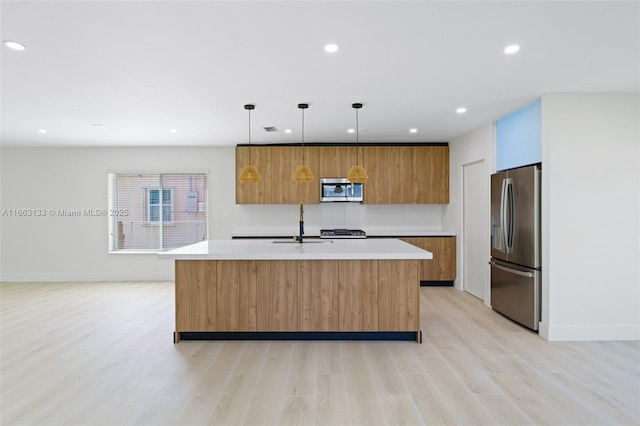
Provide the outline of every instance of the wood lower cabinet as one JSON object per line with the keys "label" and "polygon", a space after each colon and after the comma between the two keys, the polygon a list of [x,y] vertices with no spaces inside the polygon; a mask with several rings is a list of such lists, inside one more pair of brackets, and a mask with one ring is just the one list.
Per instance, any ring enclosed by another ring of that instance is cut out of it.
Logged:
{"label": "wood lower cabinet", "polygon": [[456,236],[445,236],[443,237],[421,237],[399,238],[404,241],[431,252],[433,255],[433,260],[423,260],[419,261],[419,276],[421,281],[434,281],[453,282],[456,278]]}
{"label": "wood lower cabinet", "polygon": [[401,331],[420,332],[418,260],[176,260],[176,332],[219,332],[223,331],[246,332],[264,331],[271,332],[304,331],[324,332]]}

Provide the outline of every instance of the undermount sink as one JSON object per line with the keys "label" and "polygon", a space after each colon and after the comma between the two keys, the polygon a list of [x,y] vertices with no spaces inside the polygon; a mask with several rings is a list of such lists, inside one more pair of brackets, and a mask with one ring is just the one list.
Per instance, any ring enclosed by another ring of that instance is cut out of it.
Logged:
{"label": "undermount sink", "polygon": [[309,240],[311,241],[305,240],[304,239],[302,243],[294,240],[275,240],[277,241],[272,241],[272,243],[276,243],[297,244],[307,244],[312,243],[310,244],[327,243],[333,243],[333,241],[331,240]]}

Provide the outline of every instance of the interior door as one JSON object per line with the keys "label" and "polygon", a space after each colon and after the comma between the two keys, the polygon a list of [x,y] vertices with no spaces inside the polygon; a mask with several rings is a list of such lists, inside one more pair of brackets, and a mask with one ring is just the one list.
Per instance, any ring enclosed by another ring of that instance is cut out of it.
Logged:
{"label": "interior door", "polygon": [[485,300],[488,295],[489,287],[487,273],[487,250],[486,246],[487,238],[487,214],[486,201],[488,197],[487,178],[484,160],[463,165],[463,279],[463,289],[481,300]]}

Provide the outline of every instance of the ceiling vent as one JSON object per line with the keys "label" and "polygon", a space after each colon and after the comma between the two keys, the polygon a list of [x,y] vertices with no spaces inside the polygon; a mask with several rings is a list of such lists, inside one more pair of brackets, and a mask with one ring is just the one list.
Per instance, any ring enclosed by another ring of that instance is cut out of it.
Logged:
{"label": "ceiling vent", "polygon": [[278,132],[278,131],[277,127],[273,126],[266,126],[268,127],[264,127],[265,132]]}

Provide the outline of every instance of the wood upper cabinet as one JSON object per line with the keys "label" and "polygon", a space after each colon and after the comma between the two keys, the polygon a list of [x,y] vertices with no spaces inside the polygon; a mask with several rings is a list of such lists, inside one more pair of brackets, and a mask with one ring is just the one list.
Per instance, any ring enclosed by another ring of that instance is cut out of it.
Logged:
{"label": "wood upper cabinet", "polygon": [[423,260],[419,261],[419,279],[422,281],[454,281],[456,278],[456,236],[446,236],[444,237],[420,237],[400,238],[404,241],[431,252],[433,255],[433,260]]}
{"label": "wood upper cabinet", "polygon": [[297,183],[293,181],[293,175],[297,167],[302,164],[302,148],[289,146],[275,146],[271,148],[271,159],[272,165],[270,179],[271,204],[297,204],[303,202],[305,203],[316,204],[320,201],[318,168],[319,160],[317,154],[309,147],[305,147],[304,151],[305,155],[305,164],[309,166],[314,176],[314,180],[308,183]]}
{"label": "wood upper cabinet", "polygon": [[236,147],[236,204],[297,204],[301,202],[308,203],[319,203],[320,196],[319,192],[318,157],[310,148],[305,147],[305,163],[310,167],[315,178],[311,183],[297,183],[292,180],[293,174],[298,165],[302,165],[302,147],[286,146],[251,146],[251,161],[256,167],[262,178],[258,183],[241,183],[239,177],[244,166],[249,164],[249,147]]}
{"label": "wood upper cabinet", "polygon": [[369,178],[364,187],[364,202],[368,204],[445,204],[449,202],[449,146],[384,146],[376,147],[366,146],[364,150],[364,166]]}
{"label": "wood upper cabinet", "polygon": [[414,203],[423,204],[445,204],[449,203],[449,146],[416,146],[412,148],[412,174],[411,181],[415,183],[413,186]]}
{"label": "wood upper cabinet", "polygon": [[379,146],[359,146],[359,152],[355,146],[305,146],[305,162],[311,169],[315,179],[309,183],[296,183],[291,179],[297,166],[302,164],[302,148],[298,146],[251,146],[251,162],[255,165],[262,177],[262,181],[255,184],[246,184],[239,181],[239,176],[244,166],[249,164],[249,146],[236,147],[236,204],[296,204],[302,202],[311,204],[320,202],[319,179],[325,177],[346,177],[351,167],[359,161],[364,167],[369,177],[368,181],[364,184],[364,204],[445,204],[449,202],[449,146],[433,146],[381,145]]}
{"label": "wood upper cabinet", "polygon": [[413,203],[414,184],[412,180],[412,146],[367,146],[362,148],[364,155],[363,165],[369,177],[363,188],[364,202],[368,204],[408,204]]}
{"label": "wood upper cabinet", "polygon": [[[355,146],[323,146],[312,148],[315,155],[319,160],[318,178],[345,178],[352,166],[354,166],[358,160],[357,150]],[[360,162],[363,162],[363,148],[360,146]]]}
{"label": "wood upper cabinet", "polygon": [[[250,147],[236,147],[236,204],[268,204],[272,203],[271,194],[271,155],[272,151],[271,147],[261,146],[254,146]],[[257,169],[262,179],[257,183],[242,183],[239,178],[244,166],[253,164]]]}

